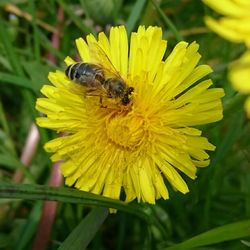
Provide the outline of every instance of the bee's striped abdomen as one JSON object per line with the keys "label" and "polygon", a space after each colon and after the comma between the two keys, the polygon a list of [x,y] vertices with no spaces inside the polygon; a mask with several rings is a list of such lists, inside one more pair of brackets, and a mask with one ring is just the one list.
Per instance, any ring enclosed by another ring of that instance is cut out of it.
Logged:
{"label": "bee's striped abdomen", "polygon": [[104,74],[102,68],[94,64],[84,63],[74,63],[76,64],[69,65],[65,71],[66,76],[71,80],[77,83],[87,86],[91,87],[95,87],[98,84],[102,84],[104,81]]}

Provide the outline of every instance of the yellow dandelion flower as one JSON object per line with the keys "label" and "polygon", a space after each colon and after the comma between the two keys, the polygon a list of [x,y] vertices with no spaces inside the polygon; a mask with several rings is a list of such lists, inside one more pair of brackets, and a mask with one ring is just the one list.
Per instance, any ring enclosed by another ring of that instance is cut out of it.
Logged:
{"label": "yellow dandelion flower", "polygon": [[213,18],[206,16],[205,21],[206,24],[210,29],[226,39],[227,39],[233,42],[240,43],[244,42],[249,48],[250,44],[250,0],[219,0],[221,1],[213,0],[203,0],[204,3],[213,9],[220,14],[225,16],[217,20]]}
{"label": "yellow dandelion flower", "polygon": [[[82,86],[69,79],[62,70],[49,74],[48,78],[54,86],[46,85],[40,91],[47,97],[38,98],[36,108],[47,116],[37,118],[37,124],[42,127],[53,129],[59,132],[67,132],[66,136],[52,140],[45,145],[46,151],[55,153],[52,157],[52,161],[64,160],[61,170],[66,179],[66,185],[74,186],[78,189],[102,195],[116,199],[120,198],[121,192],[125,192],[127,203],[135,199],[153,204],[160,198],[169,199],[169,193],[164,181],[167,181],[177,190],[185,194],[189,191],[187,185],[183,179],[182,173],[195,180],[197,168],[209,165],[209,156],[206,151],[216,149],[206,138],[201,136],[201,131],[193,126],[214,122],[222,119],[222,109],[221,98],[224,94],[223,90],[218,88],[210,89],[212,83],[210,79],[200,80],[212,71],[208,65],[197,65],[201,57],[198,51],[198,43],[179,42],[165,61],[163,58],[166,50],[167,42],[162,39],[162,28],[140,26],[137,32],[132,33],[129,45],[126,31],[124,26],[112,27],[108,39],[102,31],[96,40],[93,35],[88,35],[86,43],[81,37],[75,41],[82,62],[97,65],[103,68],[115,69],[127,85],[134,88],[127,105],[123,104],[119,98],[104,97],[101,104],[99,96],[83,94],[87,86]],[[65,61],[68,66],[76,62],[68,56]],[[106,80],[111,76],[105,75]]]}
{"label": "yellow dandelion flower", "polygon": [[[235,61],[229,69],[229,78],[233,85],[236,90],[244,94],[250,94],[250,50],[248,50],[238,59],[240,60]],[[245,108],[247,112],[248,117],[250,118],[250,97],[248,97],[245,103]]]}

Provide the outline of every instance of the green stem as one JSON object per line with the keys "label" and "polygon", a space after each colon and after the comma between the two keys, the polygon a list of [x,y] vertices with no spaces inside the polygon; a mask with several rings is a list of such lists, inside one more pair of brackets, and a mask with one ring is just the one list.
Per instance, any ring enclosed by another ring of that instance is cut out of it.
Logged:
{"label": "green stem", "polygon": [[7,121],[6,122],[6,117],[3,109],[2,102],[1,100],[0,103],[0,121],[2,125],[3,129],[8,136],[10,133],[10,132]]}
{"label": "green stem", "polygon": [[7,121],[3,108],[1,99],[0,102],[0,121],[2,125],[4,131],[8,138],[8,143],[9,147],[8,147],[11,151],[14,156],[18,156],[17,155],[16,151],[15,146],[12,139],[10,135],[10,131]]}
{"label": "green stem", "polygon": [[34,41],[34,52],[35,58],[38,62],[39,61],[41,60],[40,49],[40,38],[38,29],[37,24],[36,14],[35,11],[35,2],[34,0],[30,0],[29,2],[28,0],[30,12],[32,16],[32,25],[33,31],[34,37],[33,35]]}
{"label": "green stem", "polygon": [[169,28],[173,33],[177,41],[179,41],[179,42],[183,40],[183,38],[182,37],[173,23],[168,17],[155,2],[154,0],[151,0],[153,4],[160,16],[163,20],[167,27],[168,26]]}

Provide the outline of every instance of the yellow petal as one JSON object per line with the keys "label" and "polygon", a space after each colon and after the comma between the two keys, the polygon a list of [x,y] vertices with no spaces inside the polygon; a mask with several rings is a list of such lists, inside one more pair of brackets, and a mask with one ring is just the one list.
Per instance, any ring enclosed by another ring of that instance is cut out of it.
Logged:
{"label": "yellow petal", "polygon": [[90,56],[88,46],[86,42],[81,38],[77,38],[79,39],[76,39],[76,43],[77,49],[80,55],[82,62],[89,62],[90,60]]}
{"label": "yellow petal", "polygon": [[226,15],[239,17],[237,16],[247,15],[245,16],[249,15],[249,12],[244,8],[234,1],[230,0],[219,0],[221,1],[213,0],[203,0],[203,2],[216,11],[221,14]]}
{"label": "yellow petal", "polygon": [[143,199],[147,202],[153,204],[155,204],[155,194],[153,186],[152,181],[147,170],[144,166],[141,166],[139,170],[139,177],[141,189]]}
{"label": "yellow petal", "polygon": [[250,93],[250,83],[249,85],[250,79],[250,50],[246,52],[245,52],[242,57],[238,60],[230,67],[229,72],[229,78],[233,85],[235,89],[241,92],[242,93],[246,94]]}
{"label": "yellow petal", "polygon": [[212,18],[207,16],[204,20],[205,20],[206,25],[213,31],[223,37],[233,42],[239,43],[244,41],[242,37],[237,31],[237,29],[233,29],[226,26],[225,20],[224,19],[224,23],[216,20]]}
{"label": "yellow petal", "polygon": [[68,55],[64,60],[65,64],[68,66],[73,64],[77,62],[70,57]]}

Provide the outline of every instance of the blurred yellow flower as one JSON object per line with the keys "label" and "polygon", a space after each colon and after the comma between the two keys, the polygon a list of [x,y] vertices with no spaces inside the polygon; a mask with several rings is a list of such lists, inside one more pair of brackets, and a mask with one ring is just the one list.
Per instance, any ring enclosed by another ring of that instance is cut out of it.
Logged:
{"label": "blurred yellow flower", "polygon": [[[88,35],[86,43],[81,37],[75,41],[82,62],[91,63],[105,67],[103,57],[107,57],[128,85],[135,88],[130,102],[127,106],[119,104],[116,99],[106,98],[104,106],[100,104],[100,98],[96,96],[84,96],[83,86],[78,85],[69,79],[62,70],[49,74],[49,80],[55,86],[45,85],[41,91],[46,97],[38,98],[36,108],[47,116],[37,118],[37,124],[42,127],[50,128],[60,132],[67,132],[66,136],[52,140],[45,145],[46,151],[55,153],[52,157],[53,161],[64,160],[61,170],[66,179],[66,185],[73,185],[78,189],[102,195],[116,199],[120,199],[120,195],[124,190],[126,197],[126,202],[137,200],[154,204],[156,199],[162,198],[169,199],[168,189],[165,184],[165,178],[175,189],[186,194],[189,190],[181,175],[184,174],[193,179],[196,178],[197,167],[206,167],[209,163],[209,155],[204,151],[216,149],[206,138],[201,136],[201,130],[191,127],[217,121],[222,119],[222,109],[221,98],[224,94],[223,89],[209,88],[213,83],[210,79],[200,80],[212,71],[208,65],[197,65],[201,57],[198,51],[198,44],[182,42],[178,43],[167,58],[163,60],[167,45],[167,41],[163,40],[161,28],[140,26],[137,32],[132,33],[129,45],[126,31],[124,26],[112,27],[108,38],[102,31],[96,40],[93,35]],[[68,56],[65,61],[68,66],[76,62]],[[104,51],[105,55],[98,55],[98,51],[92,50],[99,47]],[[91,45],[98,43],[96,47]]]}
{"label": "blurred yellow flower", "polygon": [[244,42],[249,48],[250,46],[250,0],[203,0],[204,3],[213,9],[220,14],[225,16],[216,20],[213,18],[206,16],[205,21],[206,25],[212,30],[221,36],[233,42]]}
{"label": "blurred yellow flower", "polygon": [[[250,94],[250,49],[243,54],[239,60],[235,61],[229,69],[229,78],[233,85],[236,90],[244,94]],[[245,106],[247,113],[247,114],[250,119],[250,96],[246,101]]]}

